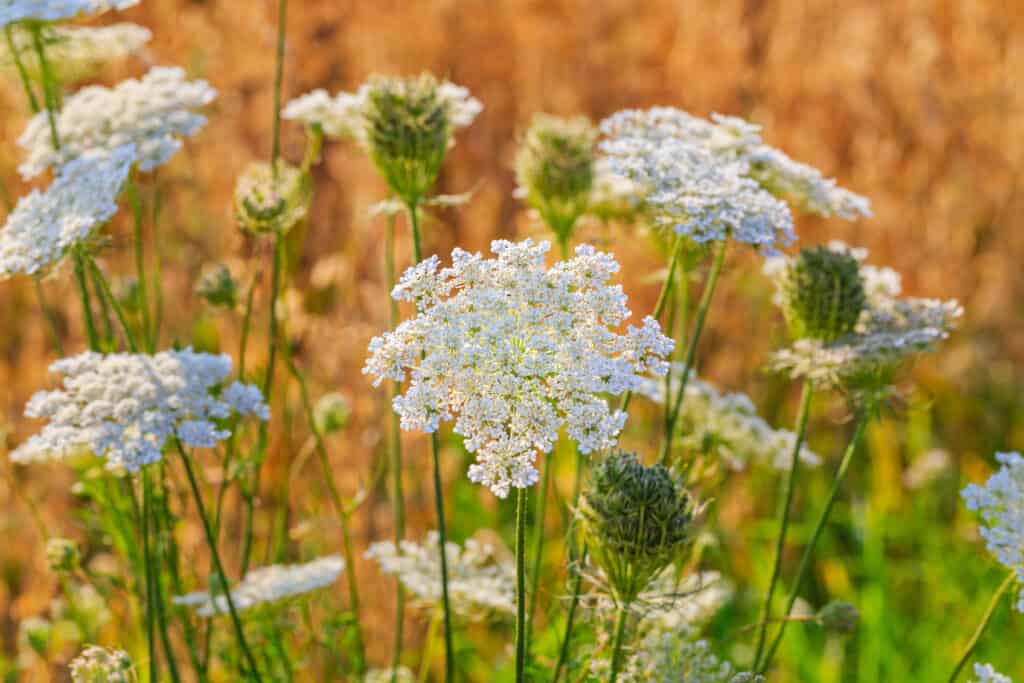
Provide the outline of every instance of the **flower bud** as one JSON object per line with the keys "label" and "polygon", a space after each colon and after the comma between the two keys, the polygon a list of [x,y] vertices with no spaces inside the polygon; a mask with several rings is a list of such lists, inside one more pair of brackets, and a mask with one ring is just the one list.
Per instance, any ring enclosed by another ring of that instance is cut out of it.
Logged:
{"label": "flower bud", "polygon": [[92,645],[86,647],[79,656],[72,661],[70,665],[71,678],[74,683],[134,683],[138,681],[137,673],[128,654],[122,650],[108,650],[98,646]]}
{"label": "flower bud", "polygon": [[285,234],[305,218],[312,198],[311,188],[307,177],[301,170],[278,160],[276,179],[270,164],[259,162],[250,164],[238,179],[234,194],[234,210],[237,222],[242,229],[252,233],[270,233]]}
{"label": "flower bud", "polygon": [[227,309],[234,309],[238,302],[238,287],[228,267],[223,264],[218,264],[204,271],[197,284],[195,290],[196,294],[210,305]]}
{"label": "flower bud", "polygon": [[817,622],[827,631],[842,634],[852,633],[858,626],[860,615],[858,610],[851,604],[840,601],[831,601],[821,608],[816,617]]}
{"label": "flower bud", "polygon": [[565,119],[539,113],[534,119],[526,133],[516,158],[516,170],[519,186],[526,194],[526,200],[552,229],[561,241],[568,239],[576,219],[586,210],[594,181],[594,149],[597,133],[590,121],[584,117]]}
{"label": "flower bud", "polygon": [[613,597],[619,604],[629,604],[666,567],[675,560],[692,536],[696,509],[690,496],[682,485],[675,481],[663,465],[643,466],[632,453],[617,452],[595,466],[589,484],[581,498],[580,513],[594,561],[606,574]]}
{"label": "flower bud", "polygon": [[55,573],[65,573],[74,571],[78,568],[80,561],[80,553],[75,543],[69,539],[61,538],[52,538],[47,542],[46,549],[47,562],[50,570]]}
{"label": "flower bud", "polygon": [[781,284],[781,292],[784,304],[783,310],[792,335],[796,339],[811,338],[829,342],[852,332],[867,302],[859,263],[853,255],[843,250],[833,250],[823,246],[802,249],[799,255],[788,263]]}
{"label": "flower bud", "polygon": [[370,156],[392,191],[407,204],[416,204],[424,197],[435,180],[451,143],[453,126],[447,101],[440,92],[437,80],[428,73],[418,77],[403,79],[378,76],[371,78],[366,91],[366,144]]}
{"label": "flower bud", "polygon": [[339,432],[347,426],[351,413],[351,409],[346,398],[339,393],[330,393],[321,397],[314,408],[314,419],[318,429],[322,434],[327,435]]}

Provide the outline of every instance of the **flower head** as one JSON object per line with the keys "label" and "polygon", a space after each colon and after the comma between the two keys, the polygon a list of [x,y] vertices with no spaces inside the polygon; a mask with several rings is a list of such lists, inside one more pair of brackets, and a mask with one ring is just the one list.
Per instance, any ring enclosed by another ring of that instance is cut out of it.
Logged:
{"label": "flower head", "polygon": [[674,347],[652,317],[620,334],[615,331],[630,315],[622,288],[607,283],[619,267],[614,258],[585,245],[577,248],[575,257],[545,269],[544,260],[549,243],[494,241],[495,259],[455,249],[451,267],[442,269],[435,256],[408,270],[392,293],[393,299],[415,303],[419,315],[372,342],[364,373],[374,376],[376,384],[388,377],[404,383],[407,390],[393,401],[404,430],[436,431],[441,421],[455,420],[455,430],[478,460],[469,470],[470,480],[489,486],[500,498],[506,496],[512,486],[523,488],[536,483],[535,455],[550,452],[563,425],[584,454],[614,446],[626,414],[610,410],[606,397],[640,388],[642,374],[663,375],[667,367],[664,358]]}
{"label": "flower head", "polygon": [[848,251],[819,246],[801,249],[798,256],[789,260],[779,279],[779,293],[783,301],[783,310],[792,336],[797,339],[808,338],[829,342],[852,332],[857,323],[866,304],[866,297],[859,261]]}
{"label": "flower head", "polygon": [[996,459],[1002,466],[984,485],[970,484],[961,492],[968,509],[979,512],[985,525],[980,528],[980,534],[986,541],[986,547],[996,558],[999,563],[1016,572],[1021,589],[1015,609],[1024,613],[1024,456],[1015,452],[997,454]]}
{"label": "flower head", "polygon": [[693,536],[694,520],[697,510],[688,492],[674,481],[667,468],[661,465],[643,466],[632,453],[616,452],[594,466],[591,479],[580,499],[579,512],[595,563],[605,573],[612,596],[618,605],[631,604],[667,566],[679,557],[681,551]]}
{"label": "flower head", "polygon": [[[858,260],[865,302],[857,322],[851,331],[830,341],[813,338],[798,339],[788,348],[775,352],[770,362],[772,369],[797,377],[808,377],[823,386],[873,390],[889,384],[894,370],[918,354],[934,349],[938,342],[946,339],[962,314],[962,309],[956,301],[900,297],[900,278],[893,270],[865,265],[866,250],[851,249],[839,241],[828,244],[828,250],[843,252]],[[776,302],[785,305],[790,259],[779,257],[766,261],[764,271],[776,281],[778,294]]]}
{"label": "flower head", "polygon": [[[653,631],[640,640],[632,653],[626,659],[622,670],[617,679],[620,683],[760,683],[764,677],[738,671],[732,664],[721,660],[710,651],[710,646],[706,641],[697,639],[693,630],[685,627],[674,631]],[[606,659],[597,659],[592,666],[592,672],[596,675],[605,674],[610,665]]]}
{"label": "flower head", "polygon": [[830,601],[818,611],[815,618],[818,624],[827,631],[842,634],[849,634],[856,630],[860,620],[860,614],[856,607],[849,603],[840,601]]}
{"label": "flower head", "polygon": [[969,683],[1013,683],[1011,678],[996,671],[991,664],[983,663],[975,663],[973,668],[976,679],[972,679]]}
{"label": "flower head", "polygon": [[277,175],[269,163],[257,162],[251,163],[237,180],[234,195],[234,209],[236,220],[242,229],[252,233],[272,233],[285,234],[302,221],[306,216],[312,196],[312,190],[307,176],[300,169],[278,160]]}
{"label": "flower head", "polygon": [[592,123],[584,117],[565,119],[539,113],[534,119],[525,135],[516,158],[516,171],[518,183],[529,204],[555,232],[560,240],[567,239],[578,217],[586,210],[594,182],[594,148],[597,132]]}
{"label": "flower head", "polygon": [[[447,542],[445,549],[447,562],[449,599],[452,610],[463,618],[472,621],[480,621],[496,616],[507,617],[515,613],[515,566],[504,558],[496,546],[476,538],[469,538],[462,549],[454,542]],[[437,532],[430,532],[422,544],[404,540],[398,550],[393,542],[372,543],[365,556],[376,561],[384,573],[397,577],[421,605],[435,607],[441,604],[441,572]]]}
{"label": "flower head", "polygon": [[338,393],[328,393],[321,397],[314,406],[314,421],[319,431],[323,434],[332,434],[342,431],[347,425],[351,416],[351,407],[349,401],[342,395]]}
{"label": "flower head", "polygon": [[127,79],[114,88],[91,86],[84,88],[65,100],[63,108],[55,119],[61,148],[54,150],[46,112],[41,112],[33,117],[17,143],[27,152],[27,158],[18,170],[25,179],[36,176],[50,166],[62,164],[93,149],[112,150],[132,142],[137,150],[139,171],[148,172],[167,162],[182,146],[181,136],[193,136],[207,123],[206,117],[193,111],[211,102],[217,93],[204,81],[187,81],[183,69],[155,66],[142,79]]}
{"label": "flower head", "polygon": [[[130,23],[121,23],[106,26],[94,27],[47,25],[42,28],[42,37],[45,47],[48,64],[54,77],[62,83],[69,84],[93,77],[110,64],[142,52],[144,47],[153,37],[149,29]],[[38,57],[34,50],[32,33],[28,31],[14,31],[11,36],[16,52],[26,70],[34,77],[39,77],[41,73]],[[0,46],[0,69],[14,71],[17,67],[15,58],[5,40]]]}
{"label": "flower head", "polygon": [[231,310],[237,306],[239,299],[238,285],[229,267],[224,264],[216,264],[203,271],[195,288],[195,293],[210,305]]}
{"label": "flower head", "polygon": [[48,540],[46,546],[47,563],[50,571],[57,573],[64,573],[73,571],[78,568],[81,557],[77,545],[70,539],[55,537]]}
{"label": "flower head", "polygon": [[[241,582],[230,590],[233,606],[240,611],[306,594],[334,584],[346,566],[341,556],[331,555],[304,564],[282,565],[273,565],[252,570],[247,573]],[[229,610],[228,602],[223,592],[196,592],[173,598],[174,604],[195,607],[198,615],[204,617],[227,614]]]}
{"label": "flower head", "polygon": [[72,18],[82,14],[98,14],[111,9],[124,9],[138,4],[139,0],[0,0],[0,29],[12,23],[26,20],[45,21],[57,21]]}
{"label": "flower head", "polygon": [[35,274],[57,263],[72,248],[86,241],[119,210],[116,201],[136,157],[134,146],[127,145],[108,151],[89,151],[58,168],[55,179],[45,191],[34,190],[20,200],[8,217],[0,235],[0,280],[19,274]]}
{"label": "flower head", "polygon": [[308,127],[319,126],[324,134],[330,137],[344,139],[362,139],[365,127],[364,112],[366,103],[364,90],[354,93],[342,92],[333,97],[323,89],[317,89],[288,102],[282,112],[282,118],[302,122]]}
{"label": "flower head", "polygon": [[128,654],[122,650],[110,650],[94,645],[89,645],[70,664],[70,672],[72,683],[136,683],[139,678]]}
{"label": "flower head", "polygon": [[109,468],[133,471],[161,459],[164,445],[175,437],[188,447],[210,447],[231,435],[223,426],[223,421],[234,413],[268,419],[269,413],[258,388],[236,382],[218,393],[216,389],[229,377],[232,363],[229,357],[186,351],[165,351],[154,355],[85,353],[57,361],[50,369],[65,376],[63,389],[40,392],[33,396],[26,409],[26,416],[49,419],[50,423],[11,454],[13,462],[26,463],[62,460],[85,452],[107,458]]}

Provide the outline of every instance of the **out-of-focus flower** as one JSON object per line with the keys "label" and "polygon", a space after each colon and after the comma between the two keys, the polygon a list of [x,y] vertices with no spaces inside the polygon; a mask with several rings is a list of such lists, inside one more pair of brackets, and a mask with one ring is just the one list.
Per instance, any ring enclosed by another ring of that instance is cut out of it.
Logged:
{"label": "out-of-focus flower", "polygon": [[36,616],[27,618],[19,623],[19,639],[23,645],[27,646],[40,657],[46,657],[49,648],[52,630],[52,623],[45,618]]}
{"label": "out-of-focus flower", "polygon": [[47,114],[41,111],[32,118],[17,143],[27,152],[27,159],[18,168],[24,179],[32,178],[51,166],[60,165],[78,157],[90,150],[113,150],[130,143],[135,145],[139,171],[148,172],[167,162],[182,146],[181,137],[192,137],[207,123],[206,117],[194,111],[210,103],[217,93],[204,81],[188,81],[181,68],[153,67],[142,79],[127,79],[112,89],[100,86],[85,87],[66,99],[55,121],[61,148],[54,150]]}
{"label": "out-of-focus flower", "polygon": [[63,390],[38,392],[26,407],[26,416],[50,419],[49,424],[10,455],[12,461],[22,463],[58,461],[83,453],[91,453],[108,459],[108,468],[133,470],[160,460],[165,443],[175,437],[188,447],[208,448],[231,435],[220,423],[234,413],[269,419],[269,411],[258,388],[236,382],[218,393],[214,392],[229,376],[232,364],[230,357],[185,351],[166,351],[154,355],[85,353],[55,362],[49,369],[65,376]]}
{"label": "out-of-focus flower", "polygon": [[455,431],[465,437],[466,448],[478,457],[468,476],[505,498],[511,487],[524,488],[539,478],[534,463],[538,452],[550,453],[563,425],[584,454],[614,446],[625,419],[624,412],[610,410],[605,397],[639,389],[642,374],[664,375],[673,345],[651,316],[622,335],[616,331],[630,315],[622,288],[607,283],[619,267],[614,258],[585,245],[576,248],[576,257],[545,269],[544,260],[549,243],[493,241],[493,259],[455,249],[451,267],[442,269],[436,255],[408,270],[391,294],[395,300],[414,302],[419,315],[371,342],[364,373],[374,376],[376,385],[387,377],[405,383],[405,392],[393,401],[403,429],[435,432],[441,421],[455,420]]}
{"label": "out-of-focus flower", "polygon": [[314,420],[319,431],[323,434],[332,434],[343,430],[347,425],[351,415],[351,408],[349,402],[343,395],[336,393],[328,393],[321,397],[317,402],[314,408]]}
{"label": "out-of-focus flower", "polygon": [[[91,78],[113,63],[141,53],[153,34],[144,27],[129,23],[122,23],[98,27],[86,27],[53,25],[44,27],[42,35],[48,63],[52,74],[58,81],[67,84]],[[38,57],[34,49],[32,35],[28,30],[12,31],[12,43],[26,71],[37,79],[41,73]],[[4,40],[0,45],[0,69],[16,71],[15,57]]]}
{"label": "out-of-focus flower", "polygon": [[831,601],[820,609],[816,615],[816,622],[827,631],[842,634],[849,634],[856,630],[860,620],[860,614],[856,607],[849,603],[841,601]]}
{"label": "out-of-focus flower", "polygon": [[[240,611],[306,594],[334,584],[344,569],[346,565],[340,556],[331,555],[304,564],[284,565],[273,565],[249,571],[241,582],[231,589],[231,597],[235,608]],[[198,615],[208,617],[228,613],[228,602],[223,592],[195,592],[174,598],[173,602],[178,605],[195,607]]]}
{"label": "out-of-focus flower", "polygon": [[137,683],[138,675],[128,654],[122,650],[110,650],[94,645],[89,645],[70,664],[70,673],[73,683]]}
{"label": "out-of-focus flower", "polygon": [[72,18],[82,14],[98,14],[113,9],[121,10],[138,4],[139,0],[5,0],[0,6],[0,29],[12,23],[28,20],[43,21],[56,21]]}
{"label": "out-of-focus flower", "polygon": [[0,280],[19,274],[35,274],[59,262],[69,250],[87,241],[119,209],[116,201],[136,157],[134,146],[126,145],[107,152],[100,150],[88,152],[60,167],[52,184],[44,191],[35,190],[20,199],[16,207],[8,216],[0,235]]}
{"label": "out-of-focus flower", "polygon": [[238,286],[229,267],[224,264],[216,264],[203,271],[195,288],[196,294],[212,306],[233,310],[237,305],[239,300]]}
{"label": "out-of-focus flower", "polygon": [[996,671],[991,664],[983,663],[975,663],[973,667],[975,678],[969,683],[1013,683],[1011,678]]}
{"label": "out-of-focus flower", "polygon": [[[452,542],[447,543],[445,549],[447,562],[449,602],[453,612],[470,621],[480,621],[495,617],[507,617],[515,613],[515,565],[503,558],[497,547],[476,538],[466,540],[464,549]],[[422,544],[403,539],[398,550],[393,542],[372,543],[365,556],[376,561],[383,572],[394,576],[414,595],[417,602],[426,607],[438,607],[441,603],[441,568],[438,548],[438,533],[431,531]]]}
{"label": "out-of-focus flower", "polygon": [[949,452],[943,449],[935,448],[923,453],[913,461],[905,472],[903,477],[904,483],[910,490],[919,490],[927,486],[941,477],[950,470],[952,462]]}
{"label": "out-of-focus flower", "polygon": [[70,539],[54,537],[48,540],[46,546],[46,553],[48,568],[54,573],[65,573],[74,571],[79,567],[80,555],[77,545]]}
{"label": "out-of-focus flower", "polygon": [[984,486],[970,484],[961,492],[968,509],[979,512],[985,524],[980,529],[980,534],[986,541],[986,547],[1002,565],[1015,572],[1021,587],[1016,607],[1017,611],[1024,612],[1024,456],[1015,452],[997,454],[996,458],[1001,465],[1000,469],[990,477]]}
{"label": "out-of-focus flower", "polygon": [[400,667],[396,670],[392,669],[372,669],[368,671],[363,679],[364,683],[392,683],[393,679],[397,683],[414,683],[416,679],[412,671],[405,667]]}
{"label": "out-of-focus flower", "polygon": [[257,162],[250,164],[239,177],[236,183],[234,195],[234,211],[237,222],[242,229],[252,233],[271,233],[286,234],[306,217],[312,197],[312,190],[308,176],[299,169],[279,160],[276,175],[269,163]]}

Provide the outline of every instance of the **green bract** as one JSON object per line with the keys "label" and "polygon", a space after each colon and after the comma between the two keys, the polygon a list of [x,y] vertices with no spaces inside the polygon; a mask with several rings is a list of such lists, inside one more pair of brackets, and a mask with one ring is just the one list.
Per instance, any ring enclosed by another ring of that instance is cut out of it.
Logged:
{"label": "green bract", "polygon": [[798,257],[789,262],[782,283],[781,291],[784,301],[783,310],[792,335],[796,339],[811,338],[829,342],[852,332],[866,304],[866,297],[858,260],[850,253],[819,247],[802,249]]}

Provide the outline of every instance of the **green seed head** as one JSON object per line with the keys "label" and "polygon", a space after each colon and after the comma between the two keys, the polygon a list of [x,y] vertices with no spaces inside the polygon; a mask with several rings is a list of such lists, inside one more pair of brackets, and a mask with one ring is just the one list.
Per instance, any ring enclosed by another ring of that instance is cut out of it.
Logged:
{"label": "green seed head", "polygon": [[217,264],[203,273],[196,286],[196,294],[210,305],[227,309],[234,309],[238,303],[238,287],[228,267],[223,264]]}
{"label": "green seed head", "polygon": [[447,103],[439,91],[439,83],[431,74],[425,74],[414,78],[390,78],[378,76],[372,78],[367,89],[366,120],[366,142],[370,156],[392,191],[407,204],[416,204],[424,197],[434,182],[449,148],[452,135],[452,124]]}
{"label": "green seed head", "polygon": [[783,309],[793,338],[813,338],[828,342],[852,332],[865,306],[865,293],[858,260],[846,251],[835,251],[823,246],[801,250],[800,254],[788,264],[781,286],[784,303]]}
{"label": "green seed head", "polygon": [[351,413],[351,409],[347,400],[342,394],[332,393],[322,396],[315,406],[314,411],[314,419],[319,431],[326,435],[339,432],[347,426]]}
{"label": "green seed head", "polygon": [[693,501],[683,486],[674,481],[668,470],[662,464],[648,467],[640,463],[634,454],[617,452],[595,466],[589,485],[582,496],[579,510],[595,562],[606,574],[614,598],[623,605],[632,602],[662,570],[677,558],[692,536],[696,511]]}
{"label": "green seed head", "polygon": [[839,601],[831,601],[820,609],[816,617],[819,624],[827,631],[843,634],[849,634],[856,630],[860,616],[859,611],[851,604]]}
{"label": "green seed head", "polygon": [[525,190],[527,202],[540,213],[545,222],[553,229],[560,240],[567,239],[577,218],[586,210],[594,180],[594,147],[597,136],[596,130],[589,120],[583,117],[566,119],[538,113],[525,135],[516,158],[517,183]]}
{"label": "green seed head", "polygon": [[47,542],[46,549],[47,562],[50,570],[55,573],[66,573],[74,571],[78,568],[80,561],[80,553],[75,543],[69,539],[61,538],[52,538]]}
{"label": "green seed head", "polygon": [[259,162],[250,164],[236,182],[234,197],[234,210],[239,226],[247,232],[285,234],[305,218],[312,198],[311,188],[307,175],[297,168],[278,160],[276,179],[270,164]]}

